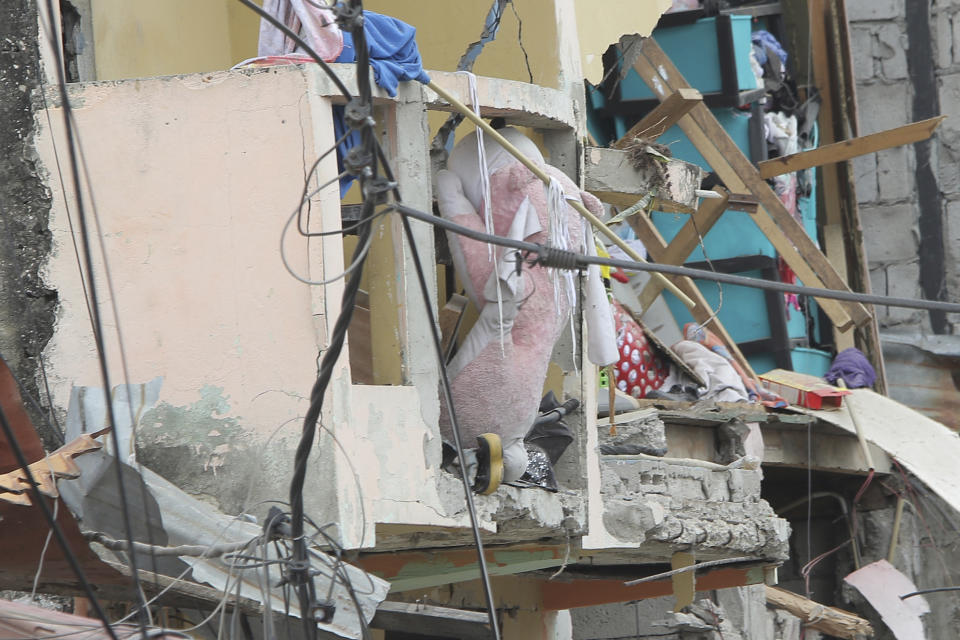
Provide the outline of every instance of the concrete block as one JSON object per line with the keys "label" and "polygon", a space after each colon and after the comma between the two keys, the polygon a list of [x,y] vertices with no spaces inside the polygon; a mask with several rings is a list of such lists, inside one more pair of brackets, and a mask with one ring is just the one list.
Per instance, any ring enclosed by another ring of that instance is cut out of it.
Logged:
{"label": "concrete block", "polygon": [[865,206],[860,208],[868,264],[872,267],[877,264],[906,261],[916,258],[918,249],[917,214],[915,207],[909,203],[883,206]]}
{"label": "concrete block", "polygon": [[938,68],[942,69],[947,68],[953,63],[953,27],[951,15],[944,11],[940,11],[935,18],[933,26],[933,37],[935,48],[935,58]]}
{"label": "concrete block", "polygon": [[847,4],[847,19],[851,22],[860,22],[866,20],[891,20],[895,18],[903,17],[904,13],[903,4],[903,0],[850,0]]}
{"label": "concrete block", "polygon": [[949,201],[946,207],[945,226],[944,233],[948,250],[947,263],[947,299],[954,300],[960,299],[960,201]]}
{"label": "concrete block", "polygon": [[858,86],[857,91],[857,98],[860,111],[860,135],[865,135],[901,126],[909,122],[909,83],[888,84],[876,83],[871,83]]}
{"label": "concrete block", "polygon": [[912,148],[901,146],[881,151],[876,154],[877,166],[877,177],[879,189],[879,200],[887,202],[910,200],[915,192],[915,178],[911,165]]}
{"label": "concrete block", "polygon": [[906,56],[906,50],[908,46],[908,40],[901,26],[895,23],[885,23],[876,30],[876,36],[873,42],[872,55],[880,61],[883,77],[889,80],[906,78],[908,74]]}
{"label": "concrete block", "polygon": [[[923,298],[919,282],[919,264],[915,262],[902,264],[892,264],[887,267],[888,291],[889,296],[898,297]],[[889,307],[886,318],[887,322],[894,324],[921,324],[922,320],[928,314],[917,310]]]}
{"label": "concrete block", "polygon": [[851,51],[854,76],[857,81],[861,82],[871,79],[875,76],[875,68],[872,50],[873,42],[873,32],[870,24],[850,24]]}
{"label": "concrete block", "polygon": [[729,475],[728,481],[730,492],[730,499],[734,502],[754,502],[760,498],[761,477],[757,470],[736,469],[732,469],[727,472]]}
{"label": "concrete block", "polygon": [[[573,639],[578,640],[601,640],[657,636],[664,633],[664,628],[653,624],[665,618],[673,608],[674,600],[672,596],[648,599],[628,604],[619,603],[590,607],[579,608],[571,610],[573,629]],[[664,640],[671,640],[669,636]]]}
{"label": "concrete block", "polygon": [[603,523],[608,532],[617,539],[624,541],[644,542],[647,532],[663,523],[665,515],[663,508],[658,504],[634,500],[620,499],[606,499],[604,503]]}
{"label": "concrete block", "polygon": [[726,502],[731,499],[729,486],[725,478],[719,473],[713,473],[711,477],[704,482],[704,486],[707,502]]}
{"label": "concrete block", "polygon": [[938,174],[938,180],[940,188],[943,193],[955,193],[960,191],[960,132],[947,130],[937,136],[935,143],[937,161],[936,166]]}
{"label": "concrete block", "polygon": [[[883,265],[875,268],[871,268],[869,272],[871,283],[871,290],[874,294],[881,295],[886,295],[887,288],[886,269]],[[883,307],[877,307],[878,313]]]}
{"label": "concrete block", "polygon": [[904,0],[849,0],[846,5],[848,21],[853,22],[873,20],[889,20],[904,16]]}
{"label": "concrete block", "polygon": [[[956,132],[960,131],[960,87],[960,73],[953,73],[940,76],[939,89],[939,97],[941,113],[948,116],[947,120],[941,125],[942,130],[941,135],[946,132]],[[858,92],[858,101],[860,100],[860,96]]]}
{"label": "concrete block", "polygon": [[[952,30],[951,28],[952,36],[952,62],[956,63],[960,62],[960,47],[956,46],[954,43],[960,42],[960,18],[954,16],[952,23]],[[941,66],[947,66],[946,64]]]}
{"label": "concrete block", "polygon": [[877,157],[875,153],[862,156],[855,157],[852,162],[858,204],[868,203],[873,202],[879,199],[879,193],[877,171]]}
{"label": "concrete block", "polygon": [[765,585],[752,585],[747,587],[740,587],[716,590],[717,603],[722,607],[727,618],[735,629],[739,630],[744,640],[767,640],[773,636],[766,632],[769,625],[766,604]]}
{"label": "concrete block", "polygon": [[598,438],[602,453],[608,452],[612,453],[631,454],[641,453],[653,455],[663,455],[667,450],[667,443],[665,435],[665,425],[655,413],[651,415],[644,415],[635,420],[617,420],[617,435],[611,435],[607,421],[598,422]]}

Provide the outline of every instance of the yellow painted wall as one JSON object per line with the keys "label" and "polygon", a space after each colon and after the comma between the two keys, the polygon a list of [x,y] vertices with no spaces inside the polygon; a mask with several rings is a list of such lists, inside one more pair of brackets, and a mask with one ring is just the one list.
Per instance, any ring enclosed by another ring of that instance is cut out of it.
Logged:
{"label": "yellow painted wall", "polygon": [[[369,0],[363,4],[368,9],[394,16],[418,28],[418,44],[426,69],[455,70],[457,63],[469,44],[479,39],[492,0]],[[555,87],[557,74],[556,47],[556,29],[553,0],[515,0],[516,8],[522,27],[522,40],[528,54],[535,84]],[[507,6],[497,39],[485,47],[474,68],[476,74],[525,81],[529,81],[523,55],[518,40],[518,22],[512,10]]]}
{"label": "yellow painted wall", "polygon": [[105,80],[178,74],[227,69],[237,62],[256,54],[258,19],[236,0],[92,0],[92,9],[97,80]]}
{"label": "yellow painted wall", "polygon": [[604,0],[600,3],[595,0],[574,0],[578,34],[581,50],[581,61],[584,77],[596,84],[602,79],[602,55],[610,45],[619,41],[620,36],[632,34],[649,35],[656,24],[661,14],[671,6],[671,0]]}
{"label": "yellow painted wall", "polygon": [[[259,18],[236,0],[92,0],[97,77],[105,80],[225,69],[256,54]],[[497,39],[486,46],[474,69],[477,74],[524,81],[530,80],[521,43],[521,36],[535,84],[553,87],[558,85],[557,33],[553,0],[515,0],[505,11]],[[406,21],[418,28],[418,43],[427,69],[453,70],[468,44],[478,40],[493,0],[367,0],[365,7]],[[592,81],[600,80],[602,52],[624,33],[648,34],[661,14],[670,4],[670,0],[572,0],[580,43],[584,73]]]}

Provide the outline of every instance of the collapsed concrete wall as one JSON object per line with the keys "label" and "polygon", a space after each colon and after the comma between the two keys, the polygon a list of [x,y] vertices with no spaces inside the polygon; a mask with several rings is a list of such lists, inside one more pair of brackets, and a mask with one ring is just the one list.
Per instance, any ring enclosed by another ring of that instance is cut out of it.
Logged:
{"label": "collapsed concrete wall", "polygon": [[633,602],[582,608],[571,610],[573,640],[620,640],[653,637],[663,640],[783,640],[816,640],[821,637],[819,633],[809,628],[803,636],[801,620],[788,613],[770,608],[766,605],[765,588],[762,584],[697,594],[694,605],[685,613],[673,613],[674,601],[670,596]]}
{"label": "collapsed concrete wall", "polygon": [[[57,305],[57,292],[45,286],[41,273],[51,248],[51,237],[47,225],[51,204],[50,192],[44,182],[32,145],[36,125],[35,112],[39,111],[37,90],[41,82],[38,60],[37,21],[36,4],[25,0],[5,3],[0,12],[0,123],[0,177],[0,287],[0,352],[17,378],[34,398],[41,397],[41,353],[52,335]],[[53,444],[53,433],[45,425],[44,418],[29,402],[27,408],[48,445]]]}
{"label": "collapsed concrete wall", "polygon": [[[880,294],[945,300],[955,299],[960,291],[960,97],[960,48],[954,40],[960,39],[960,2],[952,0],[932,4],[923,0],[847,0],[852,56],[859,108],[860,136],[944,113],[949,116],[932,140],[889,149],[855,159],[853,165],[873,291]],[[956,321],[942,313],[877,307],[881,327],[887,330],[944,334],[956,331]]]}

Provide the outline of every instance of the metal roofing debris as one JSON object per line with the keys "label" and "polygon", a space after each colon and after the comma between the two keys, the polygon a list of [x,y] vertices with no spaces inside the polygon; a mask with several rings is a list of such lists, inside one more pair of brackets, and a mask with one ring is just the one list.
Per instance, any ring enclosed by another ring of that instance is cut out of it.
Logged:
{"label": "metal roofing debris", "polygon": [[884,559],[865,566],[845,577],[844,581],[857,589],[881,616],[883,621],[898,640],[924,640],[926,636],[921,616],[929,612],[930,608],[923,597],[914,597],[903,601],[900,596],[918,590],[911,580]]}
{"label": "metal roofing debris", "polygon": [[955,509],[960,511],[960,475],[956,471],[956,464],[960,457],[960,436],[945,426],[898,402],[867,389],[857,389],[843,399],[851,411],[817,411],[798,408],[798,410],[840,427],[854,435],[856,431],[850,413],[856,414],[866,438],[887,452]]}

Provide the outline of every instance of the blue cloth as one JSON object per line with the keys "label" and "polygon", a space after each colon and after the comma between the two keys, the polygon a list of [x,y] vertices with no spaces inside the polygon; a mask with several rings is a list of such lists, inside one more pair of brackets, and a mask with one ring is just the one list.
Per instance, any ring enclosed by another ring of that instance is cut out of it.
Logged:
{"label": "blue cloth", "polygon": [[[415,39],[416,29],[409,25],[395,18],[369,11],[364,11],[364,29],[376,83],[392,97],[396,97],[399,81],[416,80],[426,84],[430,82],[430,78],[424,70]],[[351,33],[343,31],[344,48],[336,62],[355,62],[356,54]]]}
{"label": "blue cloth", "polygon": [[776,38],[770,32],[763,30],[758,30],[751,33],[751,40],[757,60],[760,65],[764,65],[767,61],[767,48],[772,49],[780,59],[785,66],[787,59],[787,53]]}
{"label": "blue cloth", "polygon": [[[364,29],[376,84],[382,88],[392,97],[396,97],[399,81],[416,80],[426,84],[431,80],[423,68],[421,57],[415,40],[416,28],[392,17],[364,10]],[[361,138],[359,131],[353,131],[337,148],[338,166],[340,173],[344,170],[342,160],[351,148],[360,144]],[[343,30],[343,50],[335,62],[350,63],[355,62],[356,54],[352,34]],[[335,136],[338,141],[349,130],[344,122],[344,106],[333,106]],[[340,179],[341,199],[346,194],[355,179],[352,175]]]}
{"label": "blue cloth", "polygon": [[851,389],[873,386],[876,379],[875,370],[862,352],[855,348],[848,348],[838,354],[834,360],[832,365],[826,374],[825,379],[832,384],[836,383],[838,379],[842,378],[846,386]]}

